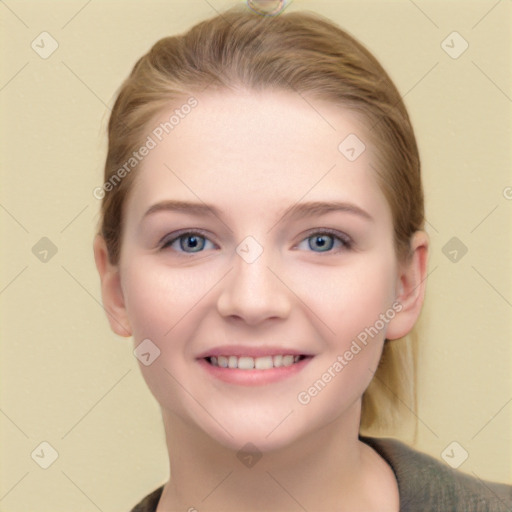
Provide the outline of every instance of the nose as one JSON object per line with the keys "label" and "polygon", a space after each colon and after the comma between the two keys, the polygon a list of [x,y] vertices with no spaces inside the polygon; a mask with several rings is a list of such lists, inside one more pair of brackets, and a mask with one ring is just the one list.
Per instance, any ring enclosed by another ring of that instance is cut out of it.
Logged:
{"label": "nose", "polygon": [[217,308],[220,315],[226,318],[236,318],[243,321],[249,325],[256,325],[268,319],[283,319],[288,317],[291,307],[291,293],[284,283],[284,279],[280,276],[279,267],[275,262],[271,263],[268,251],[264,251],[255,261],[249,262],[235,253],[234,258],[234,267],[222,282],[223,287],[217,301]]}

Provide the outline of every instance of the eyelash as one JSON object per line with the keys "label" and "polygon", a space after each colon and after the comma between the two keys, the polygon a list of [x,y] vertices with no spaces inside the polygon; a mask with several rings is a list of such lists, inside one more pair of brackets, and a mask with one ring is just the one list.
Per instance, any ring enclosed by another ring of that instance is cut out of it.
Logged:
{"label": "eyelash", "polygon": [[[316,235],[317,236],[327,235],[342,243],[342,245],[337,250],[319,251],[308,251],[320,254],[336,254],[345,251],[351,250],[353,246],[353,241],[348,235],[328,228],[320,229],[309,232],[306,237],[302,239],[300,243],[306,241]],[[161,242],[160,250],[164,250],[170,247],[176,241],[186,236],[198,236],[211,242],[206,233],[201,230],[186,230],[171,234],[172,238]],[[200,252],[204,252],[203,248],[202,250],[195,252],[175,251],[183,255],[189,255],[191,256]]]}

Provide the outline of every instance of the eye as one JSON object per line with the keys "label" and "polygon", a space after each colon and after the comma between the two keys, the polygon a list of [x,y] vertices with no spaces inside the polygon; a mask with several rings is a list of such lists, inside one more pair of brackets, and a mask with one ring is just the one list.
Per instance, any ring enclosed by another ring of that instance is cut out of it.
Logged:
{"label": "eye", "polygon": [[304,249],[303,243],[306,243],[308,249],[316,252],[328,252],[335,253],[344,250],[349,250],[351,247],[351,240],[348,236],[341,233],[336,233],[324,230],[324,231],[315,232],[302,241],[298,246],[299,249]]}
{"label": "eye", "polygon": [[[199,232],[189,231],[191,232],[186,232],[165,241],[161,247],[162,251],[164,249],[171,248],[177,252],[192,253],[197,253],[209,248],[215,248],[215,245],[207,238]],[[212,246],[207,248],[208,243]]]}

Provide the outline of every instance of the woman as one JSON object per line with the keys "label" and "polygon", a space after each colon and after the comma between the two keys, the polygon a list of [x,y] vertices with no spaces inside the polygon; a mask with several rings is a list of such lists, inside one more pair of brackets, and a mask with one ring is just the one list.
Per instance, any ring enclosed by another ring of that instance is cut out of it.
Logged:
{"label": "woman", "polygon": [[493,511],[512,509],[511,486],[484,482],[456,471],[396,441],[361,436],[361,428],[384,420],[392,404],[383,402],[382,387],[392,387],[398,397],[408,390],[407,348],[400,339],[412,331],[424,299],[428,249],[418,151],[410,120],[398,91],[375,58],[349,35],[319,15],[297,12],[265,17],[248,9],[236,8],[197,25],[184,35],[162,39],[137,64],[122,86],[110,118],[101,225],[93,247],[105,306],[114,333],[133,337],[144,378],[161,407],[169,454],[171,478],[132,509],[137,512],[178,510],[267,511],[302,510],[381,511],[438,510]]}

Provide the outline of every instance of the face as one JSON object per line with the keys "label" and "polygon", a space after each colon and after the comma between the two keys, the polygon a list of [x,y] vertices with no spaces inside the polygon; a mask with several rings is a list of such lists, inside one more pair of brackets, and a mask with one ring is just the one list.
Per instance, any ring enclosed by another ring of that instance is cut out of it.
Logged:
{"label": "face", "polygon": [[[157,347],[161,354],[149,365],[140,364],[145,379],[168,419],[176,418],[225,445],[236,450],[250,441],[263,451],[286,446],[335,421],[358,421],[360,399],[378,363],[386,333],[394,321],[398,266],[393,244],[393,227],[390,209],[375,179],[371,145],[355,160],[337,149],[341,142],[352,133],[364,142],[364,126],[352,112],[319,101],[309,102],[291,92],[240,92],[197,95],[198,105],[143,159],[125,207],[125,221],[119,268],[125,311],[136,345],[149,338],[151,353]],[[173,108],[156,119],[154,126],[169,119]]]}

